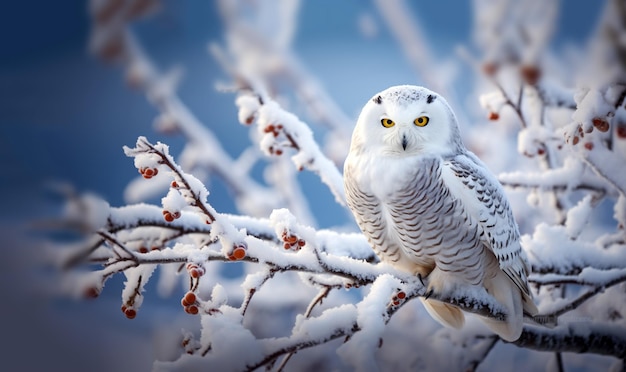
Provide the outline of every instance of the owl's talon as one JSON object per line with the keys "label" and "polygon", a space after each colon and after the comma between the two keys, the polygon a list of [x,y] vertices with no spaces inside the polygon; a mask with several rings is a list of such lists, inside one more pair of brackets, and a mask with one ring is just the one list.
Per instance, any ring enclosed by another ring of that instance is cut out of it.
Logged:
{"label": "owl's talon", "polygon": [[424,286],[425,286],[421,273],[418,273],[417,276],[419,280],[423,287]]}
{"label": "owl's talon", "polygon": [[427,300],[434,292],[434,290],[433,289],[429,289],[431,290],[427,292],[424,297],[424,300]]}

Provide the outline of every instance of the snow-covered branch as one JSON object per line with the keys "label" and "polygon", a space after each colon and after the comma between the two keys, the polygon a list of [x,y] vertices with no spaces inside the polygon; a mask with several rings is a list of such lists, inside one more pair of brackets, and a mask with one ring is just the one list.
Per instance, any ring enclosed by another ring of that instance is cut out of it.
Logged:
{"label": "snow-covered branch", "polygon": [[585,322],[579,323],[569,323],[565,326],[560,326],[554,329],[550,329],[535,327],[525,327],[520,338],[512,344],[518,345],[516,346],[542,351],[563,352],[590,353],[613,356],[622,359],[626,358],[626,345],[625,328],[607,324],[589,324]]}

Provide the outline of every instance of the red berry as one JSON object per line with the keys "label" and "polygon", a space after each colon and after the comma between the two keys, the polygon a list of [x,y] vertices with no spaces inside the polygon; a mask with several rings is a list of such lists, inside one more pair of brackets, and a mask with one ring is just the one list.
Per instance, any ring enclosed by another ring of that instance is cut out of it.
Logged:
{"label": "red berry", "polygon": [[175,218],[174,218],[170,212],[166,212],[168,213],[164,213],[164,217],[165,221],[169,222],[173,222]]}
{"label": "red berry", "polygon": [[486,76],[493,76],[497,71],[498,70],[498,66],[496,63],[492,62],[487,62],[483,64],[482,69]]}
{"label": "red berry", "polygon": [[178,188],[179,186],[177,182],[176,181],[172,181],[171,183],[171,187],[174,188]]}
{"label": "red berry", "polygon": [[246,250],[244,246],[237,246],[233,251],[232,256],[233,256],[235,260],[239,260],[243,259],[246,255]]}
{"label": "red berry", "polygon": [[186,312],[193,315],[198,314],[199,310],[197,306],[193,305],[189,305],[191,306],[187,306],[185,309]]}
{"label": "red berry", "polygon": [[148,248],[144,246],[142,246],[139,248],[139,252],[142,253],[146,253],[148,252]]}
{"label": "red berry", "polygon": [[124,311],[125,316],[129,319],[134,319],[136,316],[136,310],[132,309],[133,308],[129,308]]}
{"label": "red berry", "polygon": [[588,150],[592,150],[594,146],[592,142],[586,142],[584,145],[584,147]]}
{"label": "red berry", "polygon": [[399,301],[395,300],[392,302],[394,306],[397,306],[401,303]]}
{"label": "red berry", "polygon": [[184,296],[184,300],[191,304],[195,303],[197,298],[196,297],[195,293],[191,292],[186,292],[188,293]]}
{"label": "red berry", "polygon": [[531,85],[535,85],[538,81],[541,75],[541,72],[538,67],[530,65],[525,65],[521,67],[520,72],[522,77],[527,84]]}
{"label": "red berry", "polygon": [[291,248],[293,246],[290,244],[291,243],[285,242],[283,246],[285,250],[286,249],[287,250]]}
{"label": "red berry", "polygon": [[146,170],[145,168],[144,174],[143,172],[145,178],[146,177],[151,177],[155,175],[153,174],[155,174],[153,169],[151,168],[147,168]]}
{"label": "red berry", "polygon": [[154,247],[151,247],[151,251],[155,251],[160,250],[160,247],[156,246],[152,246]]}
{"label": "red berry", "polygon": [[488,119],[492,121],[495,121],[499,119],[499,114],[496,112],[490,112],[488,116]]}
{"label": "red berry", "polygon": [[579,137],[577,136],[576,135],[573,139],[573,144],[576,145],[579,143]]}
{"label": "red berry", "polygon": [[192,304],[192,303],[187,302],[186,298],[184,296],[181,300],[181,305],[184,307],[186,307]]}
{"label": "red berry", "polygon": [[281,149],[277,149],[275,152],[277,156],[278,154],[278,156],[282,155],[283,151]]}
{"label": "red berry", "polygon": [[177,212],[172,213],[172,217],[175,219],[176,219],[180,218],[181,214],[181,212],[179,211],[175,211]]}
{"label": "red berry", "polygon": [[292,244],[296,243],[298,241],[298,237],[295,235],[289,235],[285,237],[285,241]]}
{"label": "red berry", "polygon": [[300,247],[304,246],[307,243],[303,240],[301,239],[297,241],[297,245]]}
{"label": "red berry", "polygon": [[201,277],[204,273],[204,270],[200,268],[191,268],[193,269],[189,270],[189,273],[192,278],[197,278]]}
{"label": "red berry", "polygon": [[617,137],[621,139],[626,139],[626,124],[621,123],[617,125],[616,132]]}
{"label": "red berry", "polygon": [[541,147],[537,149],[537,154],[540,155],[544,155],[545,153],[545,149],[542,147]]}
{"label": "red berry", "polygon": [[84,297],[89,298],[96,298],[99,296],[100,292],[97,287],[88,287],[84,292]]}
{"label": "red berry", "polygon": [[398,293],[397,296],[399,299],[403,299],[407,297],[406,296],[405,292],[402,292],[402,291]]}

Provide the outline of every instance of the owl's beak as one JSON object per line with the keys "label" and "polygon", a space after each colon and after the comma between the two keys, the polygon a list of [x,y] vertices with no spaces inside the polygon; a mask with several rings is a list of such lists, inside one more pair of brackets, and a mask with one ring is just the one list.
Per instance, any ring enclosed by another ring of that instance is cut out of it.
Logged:
{"label": "owl's beak", "polygon": [[402,139],[402,144],[403,150],[406,150],[406,148],[408,144],[408,140],[406,134],[403,134]]}

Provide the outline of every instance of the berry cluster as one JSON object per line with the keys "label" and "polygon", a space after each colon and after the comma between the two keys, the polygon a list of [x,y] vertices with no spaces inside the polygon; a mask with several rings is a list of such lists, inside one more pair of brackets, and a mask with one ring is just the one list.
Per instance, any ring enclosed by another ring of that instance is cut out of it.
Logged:
{"label": "berry cluster", "polygon": [[247,254],[247,247],[245,243],[234,243],[233,248],[232,252],[228,255],[229,260],[234,261],[243,259]]}
{"label": "berry cluster", "polygon": [[[264,132],[267,133],[271,133],[275,136],[273,137],[278,137],[280,133],[281,130],[283,130],[283,125],[280,124],[276,125],[270,124],[264,128]],[[283,154],[283,150],[281,148],[277,148],[273,146],[270,146],[268,150],[271,154],[279,156]]]}
{"label": "berry cluster", "polygon": [[[609,132],[610,125],[606,119],[598,117],[593,117],[592,122],[593,126],[584,131],[583,130],[582,126],[578,126],[578,134],[572,138],[572,144],[576,145],[581,141],[579,140],[585,137],[585,133],[591,133],[594,129],[594,128],[603,133]],[[585,149],[592,150],[594,146],[592,142],[585,142],[584,145]],[[618,137],[621,137],[619,127],[618,127],[617,133]],[[623,128],[624,135],[625,136],[621,138],[626,138],[626,128]]]}
{"label": "berry cluster", "polygon": [[185,295],[181,300],[181,304],[184,308],[185,312],[189,314],[194,315],[198,314],[199,310],[198,305],[197,298],[194,292],[190,291],[185,294]]}
{"label": "berry cluster", "polygon": [[163,210],[163,214],[165,221],[169,222],[173,222],[176,219],[180,218],[181,214],[180,211],[173,212],[165,210]]}
{"label": "berry cluster", "polygon": [[608,121],[602,118],[596,117],[592,119],[592,122],[593,126],[601,132],[606,132],[608,131],[610,126],[609,125]]}
{"label": "berry cluster", "polygon": [[284,249],[288,250],[292,249],[293,250],[299,250],[306,244],[305,240],[301,239],[296,235],[295,234],[291,234],[286,230],[285,229],[282,233],[281,237],[284,243]]}
{"label": "berry cluster", "polygon": [[[545,145],[540,143],[536,149],[536,155],[543,156],[546,152],[546,148]],[[524,151],[524,153],[523,154],[528,157],[531,158],[535,156],[535,154],[529,153],[531,152]]]}
{"label": "berry cluster", "polygon": [[271,133],[275,136],[273,137],[278,137],[278,136],[283,128],[284,127],[280,124],[276,125],[270,124],[264,128],[264,132],[267,133]]}
{"label": "berry cluster", "polygon": [[393,306],[397,306],[401,304],[406,298],[406,293],[402,291],[399,291],[397,294],[392,297],[392,299],[391,303]]}
{"label": "berry cluster", "polygon": [[143,167],[139,169],[139,173],[146,179],[149,179],[157,175],[158,173],[158,169],[156,168],[147,167]]}
{"label": "berry cluster", "polygon": [[181,344],[181,345],[187,354],[191,355],[195,354],[193,353],[199,348],[195,345],[196,343],[193,338],[193,334],[188,334],[183,337]]}
{"label": "berry cluster", "polygon": [[275,148],[274,146],[270,146],[268,150],[270,153],[270,154],[279,156],[283,154],[283,150],[280,148]]}
{"label": "berry cluster", "polygon": [[190,276],[195,279],[199,278],[205,274],[205,269],[202,267],[194,263],[188,263],[186,267],[187,270]]}

